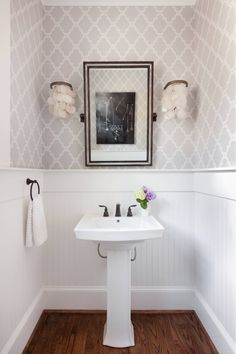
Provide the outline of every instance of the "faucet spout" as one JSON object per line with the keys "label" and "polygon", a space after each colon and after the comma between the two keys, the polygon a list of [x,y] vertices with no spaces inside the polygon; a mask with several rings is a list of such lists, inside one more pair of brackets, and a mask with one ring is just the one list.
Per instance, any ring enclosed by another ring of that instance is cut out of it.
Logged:
{"label": "faucet spout", "polygon": [[115,217],[121,217],[120,204],[116,204],[116,208]]}

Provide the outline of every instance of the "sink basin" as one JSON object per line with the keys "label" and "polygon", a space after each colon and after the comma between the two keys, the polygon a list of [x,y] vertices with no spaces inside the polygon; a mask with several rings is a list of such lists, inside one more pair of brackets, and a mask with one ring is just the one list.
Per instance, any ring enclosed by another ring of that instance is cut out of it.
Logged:
{"label": "sink basin", "polygon": [[164,229],[162,225],[152,216],[148,216],[144,217],[140,216],[128,217],[102,217],[95,215],[84,215],[79,222],[75,228],[74,231],[76,235],[76,238],[86,240],[104,242],[118,242],[127,243],[140,242],[145,240],[154,238],[161,237]]}
{"label": "sink basin", "polygon": [[120,348],[134,346],[134,334],[131,319],[131,252],[136,243],[150,239],[162,237],[164,228],[153,216],[113,217],[103,217],[95,215],[84,215],[81,219],[74,230],[77,239],[92,241],[100,243],[107,252],[107,320],[104,329],[103,344],[112,347],[116,347]]}

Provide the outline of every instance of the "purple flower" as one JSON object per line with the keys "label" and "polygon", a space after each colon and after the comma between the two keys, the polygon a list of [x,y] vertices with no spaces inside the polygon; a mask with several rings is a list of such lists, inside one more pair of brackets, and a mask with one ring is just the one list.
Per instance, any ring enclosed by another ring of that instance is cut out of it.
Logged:
{"label": "purple flower", "polygon": [[148,188],[145,186],[143,186],[143,190],[145,194],[148,192]]}
{"label": "purple flower", "polygon": [[156,195],[153,191],[149,190],[146,192],[146,200],[149,201],[154,200],[156,197]]}

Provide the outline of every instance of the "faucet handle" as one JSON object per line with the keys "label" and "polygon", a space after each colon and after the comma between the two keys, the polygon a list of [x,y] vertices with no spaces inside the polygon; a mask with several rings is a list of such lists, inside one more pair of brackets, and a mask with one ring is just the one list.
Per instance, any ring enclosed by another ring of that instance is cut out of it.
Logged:
{"label": "faucet handle", "polygon": [[109,215],[107,206],[103,205],[99,205],[99,207],[103,207],[104,209],[103,217],[108,217]]}
{"label": "faucet handle", "polygon": [[119,203],[117,204],[116,205],[115,217],[121,217],[120,203],[119,205]]}
{"label": "faucet handle", "polygon": [[131,208],[138,206],[136,205],[130,205],[128,208],[127,217],[132,217],[133,216]]}

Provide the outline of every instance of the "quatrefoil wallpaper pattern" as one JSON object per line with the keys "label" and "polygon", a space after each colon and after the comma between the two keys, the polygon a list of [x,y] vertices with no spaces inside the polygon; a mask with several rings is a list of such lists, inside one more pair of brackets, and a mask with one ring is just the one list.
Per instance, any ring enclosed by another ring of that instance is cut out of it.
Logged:
{"label": "quatrefoil wallpaper pattern", "polygon": [[[189,7],[181,7],[177,8],[165,7],[157,8],[141,7],[47,7],[44,19],[44,61],[43,68],[44,82],[43,97],[45,101],[48,94],[48,81],[52,81],[59,77],[70,81],[78,90],[78,103],[79,111],[83,113],[83,61],[96,60],[155,60],[155,90],[154,104],[155,110],[160,109],[161,90],[165,82],[179,75],[184,77],[191,82],[193,81],[192,67],[193,55],[193,9]],[[46,137],[44,146],[43,159],[45,166],[49,168],[80,168],[84,166],[84,127],[79,121],[78,116],[69,122],[59,121],[48,114],[45,105],[44,116],[44,137]],[[163,168],[192,168],[194,163],[193,156],[193,129],[194,123],[190,113],[190,120],[179,124],[174,121],[167,122],[161,117],[155,125],[154,136],[154,167]]]}
{"label": "quatrefoil wallpaper pattern", "polygon": [[26,167],[39,168],[43,167],[42,157],[43,135],[43,115],[42,113],[43,103],[40,98],[43,80],[42,76],[43,50],[43,34],[42,30],[43,18],[43,9],[40,0],[11,0],[11,98],[11,167]]}
{"label": "quatrefoil wallpaper pattern", "polygon": [[[40,0],[11,0],[12,22],[12,61],[11,65],[12,85],[11,120],[11,158],[13,167],[51,168],[55,169],[84,168],[84,128],[79,119],[79,113],[83,111],[83,60],[153,60],[155,64],[154,91],[154,109],[158,114],[158,121],[154,125],[154,168],[165,169],[178,169],[220,167],[227,167],[235,165],[235,101],[233,96],[235,81],[234,70],[233,36],[236,9],[233,1],[213,0],[198,0],[197,7],[42,7]],[[183,122],[165,120],[161,112],[160,101],[162,88],[166,82],[176,78],[184,78],[190,82],[189,111],[189,119]],[[59,79],[67,80],[72,83],[78,94],[77,106],[79,111],[69,121],[54,118],[48,114],[46,101],[48,96],[50,82]],[[224,20],[218,15],[218,11],[223,12]],[[216,38],[220,39],[217,44]]]}
{"label": "quatrefoil wallpaper pattern", "polygon": [[195,84],[197,88],[196,97],[197,109],[195,131],[195,167],[199,168],[236,167],[236,2],[233,0],[201,0],[197,2],[195,10],[195,62],[194,69],[195,75]]}

